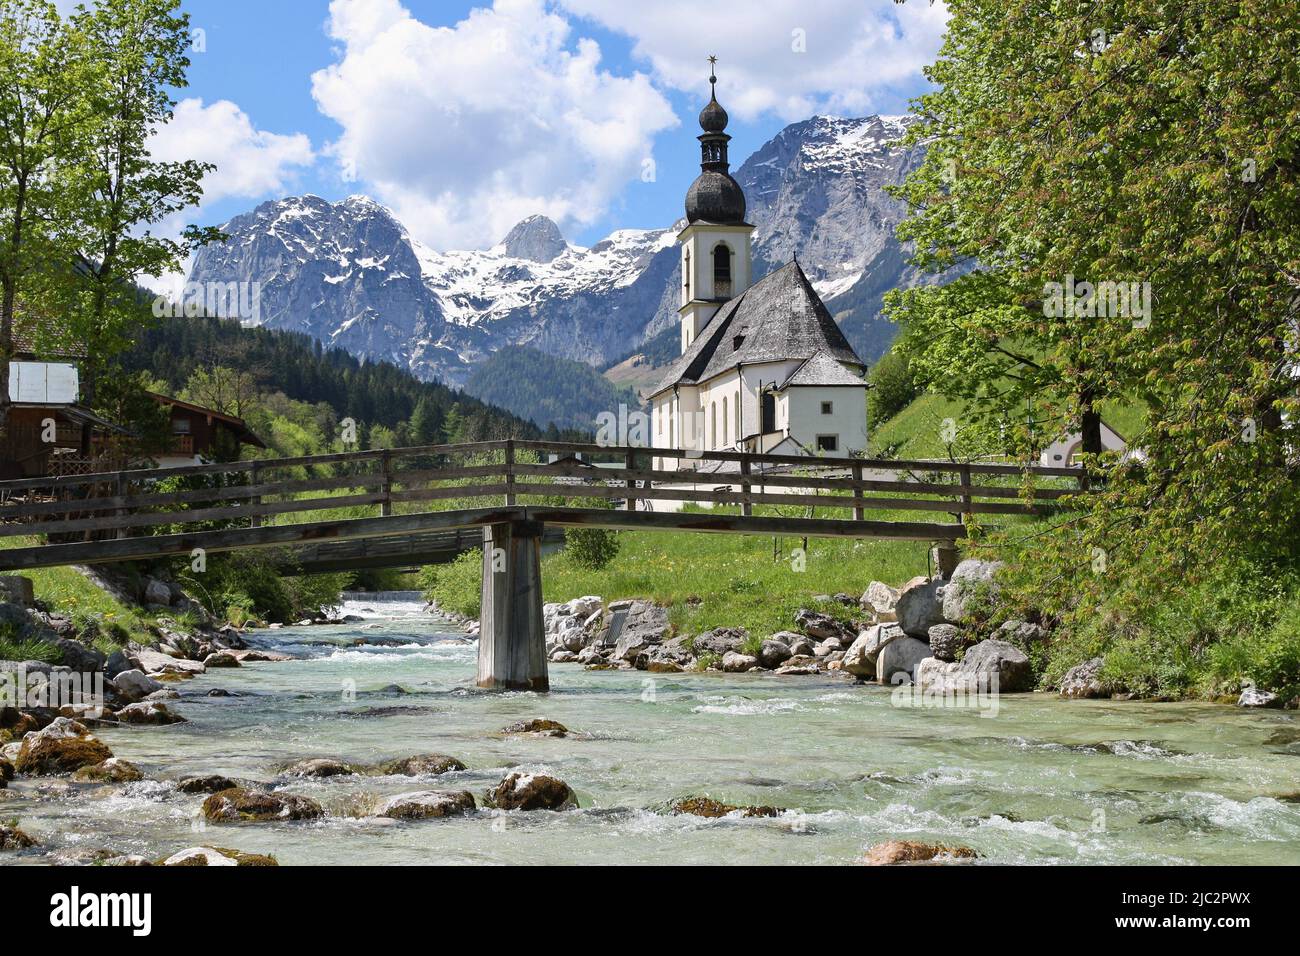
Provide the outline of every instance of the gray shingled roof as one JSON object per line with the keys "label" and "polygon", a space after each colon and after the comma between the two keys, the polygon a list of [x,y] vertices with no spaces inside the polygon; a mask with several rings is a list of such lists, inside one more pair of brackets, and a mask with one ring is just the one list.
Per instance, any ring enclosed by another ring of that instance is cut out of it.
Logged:
{"label": "gray shingled roof", "polygon": [[864,366],[796,261],[792,262],[761,279],[742,294],[723,305],[684,354],[672,363],[652,395],[679,384],[696,384],[738,366],[795,359],[804,361],[823,351],[834,360]]}
{"label": "gray shingled roof", "polygon": [[819,351],[800,365],[780,387],[781,390],[794,386],[861,386],[865,383],[861,376],[853,373],[826,351]]}

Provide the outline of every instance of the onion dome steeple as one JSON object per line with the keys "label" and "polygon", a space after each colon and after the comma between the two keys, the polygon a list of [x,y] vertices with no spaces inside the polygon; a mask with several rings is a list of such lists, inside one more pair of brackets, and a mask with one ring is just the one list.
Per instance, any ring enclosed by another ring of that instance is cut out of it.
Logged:
{"label": "onion dome steeple", "polygon": [[746,201],[740,186],[729,173],[728,144],[731,137],[725,133],[729,117],[716,98],[716,76],[713,66],[718,58],[710,55],[712,92],[710,101],[700,113],[699,122],[704,133],[698,137],[701,144],[701,174],[691,186],[686,197],[686,214],[689,222],[703,221],[716,224],[744,224]]}

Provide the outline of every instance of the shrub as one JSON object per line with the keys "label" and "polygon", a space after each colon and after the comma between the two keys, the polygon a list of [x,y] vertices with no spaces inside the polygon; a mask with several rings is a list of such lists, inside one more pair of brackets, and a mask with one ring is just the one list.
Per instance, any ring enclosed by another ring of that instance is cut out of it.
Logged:
{"label": "shrub", "polygon": [[572,562],[578,566],[590,570],[602,570],[617,556],[620,546],[617,532],[601,528],[570,528],[565,531],[566,553]]}

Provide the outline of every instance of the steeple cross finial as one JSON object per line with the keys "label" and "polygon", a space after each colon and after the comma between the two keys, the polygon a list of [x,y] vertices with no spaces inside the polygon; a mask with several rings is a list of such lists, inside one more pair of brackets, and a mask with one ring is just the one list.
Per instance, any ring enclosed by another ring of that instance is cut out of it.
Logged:
{"label": "steeple cross finial", "polygon": [[716,84],[715,66],[718,59],[716,55],[711,55],[707,58],[711,68],[710,73],[710,80],[711,84]]}

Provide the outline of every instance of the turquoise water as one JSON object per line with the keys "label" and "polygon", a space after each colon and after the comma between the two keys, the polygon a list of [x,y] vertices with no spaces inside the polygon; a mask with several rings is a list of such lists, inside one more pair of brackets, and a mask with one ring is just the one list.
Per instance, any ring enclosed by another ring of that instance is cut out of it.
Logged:
{"label": "turquoise water", "polygon": [[[1300,863],[1300,804],[1277,799],[1300,790],[1300,723],[1295,712],[1248,712],[1217,705],[1061,701],[1047,695],[1004,696],[994,718],[978,712],[895,707],[889,690],[833,678],[588,672],[574,665],[551,665],[552,693],[483,693],[473,688],[475,647],[410,603],[391,602],[347,607],[371,617],[368,623],[257,632],[251,643],[295,654],[298,660],[214,671],[183,685],[175,709],[190,721],[177,726],[96,731],[115,753],[138,764],[149,779],[129,785],[87,786],[20,780],[0,794],[0,811],[50,847],[102,847],[154,857],[203,842],[276,855],[282,863],[850,863],[875,842],[898,837],[963,844],[995,863]],[[197,812],[203,797],[180,794],[168,781],[196,773],[219,773],[275,785],[279,765],[312,755],[366,763],[423,752],[454,754],[471,769],[435,779],[367,776],[281,784],[321,802],[330,814],[319,822],[222,826],[204,823]],[[462,819],[394,823],[365,816],[384,797],[414,789],[455,788],[481,794],[511,769],[554,774],[576,789],[582,810],[565,813],[481,813]],[[732,803],[788,807],[777,819],[706,819],[664,813],[668,800],[699,793]],[[553,717],[575,732],[564,739],[502,736],[501,727],[527,717]],[[0,862],[40,862],[40,857],[5,855]],[[206,697],[216,687],[240,696]]]}

